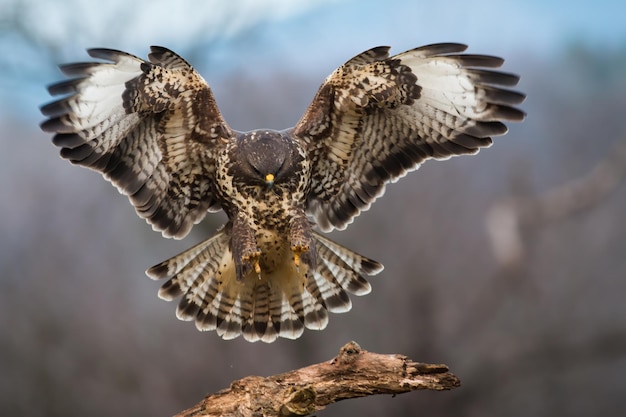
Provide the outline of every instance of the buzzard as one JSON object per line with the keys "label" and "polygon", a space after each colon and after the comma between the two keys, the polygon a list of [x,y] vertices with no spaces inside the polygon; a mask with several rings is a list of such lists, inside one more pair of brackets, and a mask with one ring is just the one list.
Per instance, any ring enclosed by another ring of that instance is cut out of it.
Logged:
{"label": "buzzard", "polygon": [[396,180],[428,159],[443,160],[455,155],[474,154],[493,143],[491,137],[507,133],[503,121],[521,121],[525,114],[516,107],[526,96],[509,88],[516,85],[520,77],[496,70],[504,61],[494,56],[464,54],[465,44],[443,43],[423,46],[390,57],[388,47],[376,47],[355,56],[328,76],[296,126],[282,131],[264,130],[241,132],[232,129],[222,117],[208,83],[184,59],[164,47],[152,47],[147,61],[122,51],[90,48],[89,55],[99,61],[61,65],[61,71],[71,79],[49,86],[49,93],[63,97],[42,107],[44,131],[55,133],[53,140],[63,158],[99,172],[129,198],[137,213],[166,237],[181,239],[209,212],[224,210],[229,221],[209,239],[147,270],[152,279],[168,278],[158,292],[161,299],[172,300],[181,297],[176,312],[178,319],[193,321],[199,330],[215,330],[224,340],[243,336],[246,340],[272,342],[279,337],[297,339],[305,328],[321,330],[328,324],[328,312],[346,312],[352,307],[348,294],[365,295],[372,289],[365,277],[380,272],[384,266],[325,237],[320,233],[345,228],[383,194],[386,183]]}

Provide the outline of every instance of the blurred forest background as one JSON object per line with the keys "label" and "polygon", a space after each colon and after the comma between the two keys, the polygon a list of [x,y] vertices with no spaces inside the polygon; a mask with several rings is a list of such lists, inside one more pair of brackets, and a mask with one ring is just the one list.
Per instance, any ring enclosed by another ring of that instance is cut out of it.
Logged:
{"label": "blurred forest background", "polygon": [[[168,416],[247,375],[270,375],[332,358],[343,344],[353,339],[369,351],[404,354],[417,361],[445,363],[462,379],[462,388],[449,392],[425,392],[352,400],[330,406],[316,415],[409,416],[619,416],[626,410],[626,127],[626,6],[623,1],[539,1],[301,1],[73,1],[0,0],[0,416]],[[57,64],[88,59],[83,49],[96,46],[118,48],[145,57],[151,44],[162,44],[184,55],[210,83],[227,121],[237,130],[267,127],[281,129],[295,124],[325,76],[352,56],[375,45],[390,44],[395,52],[442,40],[469,43],[471,52],[505,56],[505,70],[522,75],[519,89],[529,95],[522,108],[529,114],[525,123],[512,125],[509,134],[476,156],[429,163],[396,184],[346,231],[332,234],[332,238],[385,264],[386,270],[372,279],[373,293],[353,300],[352,312],[332,316],[325,332],[308,331],[297,341],[281,340],[271,345],[222,340],[174,318],[175,305],[157,299],[158,284],[145,277],[144,270],[207,237],[224,221],[223,215],[211,216],[184,241],[165,240],[137,217],[127,200],[97,174],[62,162],[48,135],[40,131],[38,106],[50,100],[44,86],[61,79]]]}

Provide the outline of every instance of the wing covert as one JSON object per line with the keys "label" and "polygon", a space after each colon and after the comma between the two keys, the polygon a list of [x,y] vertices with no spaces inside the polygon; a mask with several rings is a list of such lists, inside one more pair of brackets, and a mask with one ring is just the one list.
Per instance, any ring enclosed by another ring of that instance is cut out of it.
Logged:
{"label": "wing covert", "polygon": [[214,171],[216,154],[234,134],[221,115],[208,85],[188,63],[173,52],[161,47],[152,47],[148,62],[125,52],[108,49],[88,49],[89,56],[105,61],[63,65],[60,70],[71,79],[49,86],[50,94],[65,96],[41,107],[42,114],[49,117],[41,126],[44,131],[56,133],[52,142],[61,148],[61,156],[75,164],[84,166],[99,172],[129,198],[139,215],[167,237],[183,238],[193,226],[203,218],[208,210],[219,210],[220,206],[213,191]]}
{"label": "wing covert", "polygon": [[491,137],[507,133],[503,121],[522,121],[525,114],[514,106],[523,102],[525,95],[506,88],[517,85],[519,76],[493,70],[502,65],[503,59],[483,55],[461,54],[467,47],[461,44],[445,43],[424,46],[389,57],[387,47],[374,48],[353,58],[330,75],[321,86],[311,104],[293,131],[293,136],[305,142],[313,162],[312,189],[306,208],[322,230],[343,229],[362,211],[367,210],[373,201],[383,193],[386,183],[398,179],[428,159],[447,159],[452,156],[475,153],[492,143]]}

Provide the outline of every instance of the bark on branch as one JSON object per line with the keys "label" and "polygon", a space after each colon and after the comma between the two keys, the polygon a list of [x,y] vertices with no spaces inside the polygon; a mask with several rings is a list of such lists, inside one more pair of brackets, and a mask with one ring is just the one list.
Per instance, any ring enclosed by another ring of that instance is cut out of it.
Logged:
{"label": "bark on branch", "polygon": [[268,377],[250,376],[234,382],[229,388],[208,396],[195,406],[178,414],[176,417],[235,416],[239,417],[266,416],[305,416],[322,409],[329,404],[346,399],[379,394],[398,394],[420,389],[435,390],[449,390],[460,386],[460,380],[448,370],[447,365],[435,365],[414,362],[402,355],[394,354],[387,355],[368,352],[364,350],[355,342],[350,342],[341,348],[340,352],[334,359],[289,372]]}

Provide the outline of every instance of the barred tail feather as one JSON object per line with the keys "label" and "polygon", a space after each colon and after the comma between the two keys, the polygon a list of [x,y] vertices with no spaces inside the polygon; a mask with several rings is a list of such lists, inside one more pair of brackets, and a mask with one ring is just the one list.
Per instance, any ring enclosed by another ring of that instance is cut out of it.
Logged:
{"label": "barred tail feather", "polygon": [[331,271],[332,275],[337,279],[341,287],[356,295],[365,295],[372,291],[369,282],[361,275],[375,275],[382,271],[384,267],[378,262],[360,255],[353,251],[329,239],[318,233],[314,232],[314,235],[317,242],[317,247],[318,255]]}
{"label": "barred tail feather", "polygon": [[220,231],[212,237],[200,243],[172,258],[150,268],[145,272],[149,277],[156,280],[168,277],[172,277],[161,288],[158,293],[159,297],[165,300],[170,301],[187,292],[191,289],[199,286],[213,276],[220,266],[220,260],[221,256],[228,247],[228,236],[222,231]]}
{"label": "barred tail feather", "polygon": [[301,336],[305,329],[322,330],[328,325],[328,312],[339,313],[350,310],[351,302],[348,293],[363,295],[371,291],[370,285],[362,275],[375,275],[382,270],[382,265],[358,254],[316,233],[317,269],[311,272],[305,265],[295,266],[288,245],[282,261],[276,269],[266,272],[263,267],[260,276],[253,271],[241,281],[237,281],[228,232],[223,229],[211,238],[149,269],[146,273],[153,279],[169,278],[159,291],[159,298],[170,301],[182,295],[176,311],[177,318],[187,321],[194,321],[200,331],[215,331],[222,338],[228,340],[243,335],[244,339],[252,342],[261,341],[268,343],[275,341],[279,337],[295,339]]}

